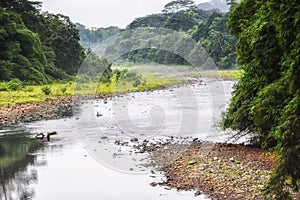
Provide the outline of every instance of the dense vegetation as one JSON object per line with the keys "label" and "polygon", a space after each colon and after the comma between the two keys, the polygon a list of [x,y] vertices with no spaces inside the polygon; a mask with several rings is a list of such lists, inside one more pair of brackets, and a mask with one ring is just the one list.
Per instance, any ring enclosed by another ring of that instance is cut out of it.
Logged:
{"label": "dense vegetation", "polygon": [[50,14],[51,13],[42,13],[39,9],[42,3],[25,0],[5,0],[0,2],[0,20],[1,24],[0,29],[0,81],[5,81],[17,78],[29,84],[46,83],[54,79],[63,79],[75,74],[85,57],[85,53],[83,48],[79,42],[79,33],[75,26],[67,16]]}
{"label": "dense vegetation", "polygon": [[300,176],[300,62],[300,5],[298,0],[281,1],[275,0],[261,1],[243,0],[232,12],[229,18],[228,24],[232,33],[238,38],[237,49],[239,61],[243,66],[245,72],[244,75],[236,86],[230,106],[224,118],[224,127],[239,131],[237,136],[247,135],[251,136],[253,142],[264,147],[275,147],[279,153],[279,162],[270,179],[264,191],[266,199],[291,199],[290,193],[291,189],[298,191]]}
{"label": "dense vegetation", "polygon": [[[199,10],[195,5],[193,1],[187,0],[180,0],[178,1],[172,1],[165,6],[162,13],[149,15],[144,17],[137,18],[127,26],[126,30],[121,30],[113,27],[90,30],[81,25],[78,24],[82,40],[82,44],[86,47],[93,47],[92,43],[97,42],[102,42],[110,36],[114,36],[115,34],[137,29],[143,27],[158,27],[177,31],[193,39],[206,49],[220,69],[226,69],[236,67],[236,59],[235,50],[236,38],[230,34],[226,24],[228,13],[221,13],[215,10],[213,11],[209,11]],[[170,52],[153,48],[143,48],[138,50],[130,52],[122,56],[123,60],[139,63],[145,63],[154,62],[162,64],[188,64],[186,60],[183,58]],[[122,35],[122,41],[119,41],[120,46],[115,46],[113,47],[115,51],[121,51],[129,44],[138,40],[141,42],[140,47],[147,46],[147,43],[151,43],[151,41],[155,35],[145,33],[143,38],[130,38]],[[176,46],[179,41],[174,41],[172,45]]]}
{"label": "dense vegetation", "polygon": [[113,36],[123,31],[123,30],[117,27],[113,26],[105,28],[93,28],[89,29],[87,28],[83,25],[79,23],[77,23],[75,24],[79,32],[80,37],[81,41],[80,42],[84,48],[88,49],[90,48],[92,49],[94,44],[96,44],[100,43]]}

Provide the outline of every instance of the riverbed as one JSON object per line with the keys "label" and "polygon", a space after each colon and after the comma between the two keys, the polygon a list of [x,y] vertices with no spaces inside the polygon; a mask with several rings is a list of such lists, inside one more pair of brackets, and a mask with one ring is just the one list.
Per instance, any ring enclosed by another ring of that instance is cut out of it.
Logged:
{"label": "riverbed", "polygon": [[[162,90],[116,95],[109,98],[94,100],[82,100],[80,107],[74,108],[74,116],[55,120],[42,121],[1,127],[0,136],[0,152],[1,180],[0,199],[94,199],[144,199],[148,200],[159,199],[164,200],[173,199],[209,199],[203,195],[194,196],[195,191],[185,192],[159,186],[153,187],[152,183],[166,178],[152,166],[146,164],[152,161],[147,153],[141,154],[136,147],[143,142],[149,144],[162,144],[166,142],[181,143],[178,147],[178,153],[187,148],[192,140],[196,139],[204,141],[222,142],[230,140],[228,136],[218,128],[221,112],[225,110],[231,95],[233,81],[211,80],[201,80],[189,85],[182,85]],[[57,131],[57,135],[51,136],[49,143],[46,139],[38,140],[34,137],[36,133],[45,132]],[[210,147],[202,151],[207,154]]]}

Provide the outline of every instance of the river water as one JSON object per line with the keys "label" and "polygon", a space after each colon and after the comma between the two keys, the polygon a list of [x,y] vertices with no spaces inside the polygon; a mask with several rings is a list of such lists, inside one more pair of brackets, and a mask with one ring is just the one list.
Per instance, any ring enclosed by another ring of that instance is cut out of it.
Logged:
{"label": "river water", "polygon": [[[201,140],[218,142],[228,140],[228,136],[217,128],[217,122],[228,104],[234,82],[230,81],[207,80],[189,85],[181,86],[169,89],[120,95],[104,100],[87,101],[74,111],[74,117],[62,119],[36,122],[7,127],[0,127],[0,199],[36,199],[40,200],[67,199],[101,199],[106,200],[127,199],[164,200],[209,199],[203,195],[195,197],[193,191],[184,192],[160,186],[152,187],[149,183],[162,181],[164,177],[152,167],[146,167],[145,163],[151,162],[147,154],[138,154],[133,147],[137,143],[143,141],[161,142],[173,136],[182,140],[190,140],[196,137]],[[56,131],[57,135],[51,136],[51,141],[35,139],[35,133],[45,132]],[[117,141],[128,145],[116,145]]]}

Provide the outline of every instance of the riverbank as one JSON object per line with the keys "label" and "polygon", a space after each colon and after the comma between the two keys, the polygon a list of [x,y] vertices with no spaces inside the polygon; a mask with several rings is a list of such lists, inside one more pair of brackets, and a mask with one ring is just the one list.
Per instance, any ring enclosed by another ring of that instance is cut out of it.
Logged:
{"label": "riverbank", "polygon": [[21,103],[13,105],[6,105],[0,107],[0,125],[11,125],[16,123],[25,122],[29,122],[43,120],[52,119],[56,119],[72,115],[72,96],[63,96],[56,99],[49,99],[43,102],[39,102]]}
{"label": "riverbank", "polygon": [[[74,83],[60,84],[55,84],[49,87],[53,92],[49,97],[41,92],[41,86],[37,86],[30,91],[13,91],[1,92],[2,99],[6,99],[5,96],[11,100],[3,100],[0,104],[0,125],[9,125],[17,123],[56,119],[68,116],[72,116],[72,105],[75,99],[87,99],[104,98],[108,96],[116,95],[131,92],[148,91],[169,89],[173,87],[178,87],[184,85],[190,85],[197,82],[202,82],[202,79],[217,80],[237,80],[242,73],[239,71],[234,70],[230,71],[209,71],[200,73],[190,68],[179,68],[180,74],[175,77],[168,77],[172,75],[170,71],[161,71],[157,74],[154,74],[153,67],[144,69],[144,67],[136,68],[136,70],[146,70],[146,72],[141,72],[144,76],[148,75],[146,79],[148,81],[147,85],[139,88],[132,88],[128,87],[124,88],[113,87],[106,89],[104,93],[100,94],[95,94],[96,84],[81,84],[81,88],[74,90],[75,85]],[[61,90],[62,88],[66,88],[65,94],[64,96]],[[161,84],[156,84],[158,80]]]}
{"label": "riverbank", "polygon": [[[237,144],[215,144],[212,150],[207,155],[201,156],[203,143],[199,142],[193,142],[188,148],[179,154],[177,151],[168,150],[161,153],[163,149],[170,149],[165,146],[155,150],[160,153],[151,152],[151,154],[156,156],[151,156],[155,166],[158,166],[158,170],[163,172],[166,178],[166,181],[150,184],[154,186],[157,185],[165,186],[182,190],[195,190],[195,197],[203,193],[213,200],[238,200],[242,199],[249,200],[262,200],[261,191],[270,174],[271,170],[276,164],[276,153],[263,150],[248,146]],[[167,161],[169,157],[179,156],[174,159]]]}

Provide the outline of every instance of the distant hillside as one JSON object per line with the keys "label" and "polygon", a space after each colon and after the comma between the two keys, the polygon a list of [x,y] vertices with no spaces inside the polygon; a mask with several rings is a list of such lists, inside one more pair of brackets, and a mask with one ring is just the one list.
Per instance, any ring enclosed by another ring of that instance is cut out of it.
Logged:
{"label": "distant hillside", "polygon": [[[214,10],[218,9],[221,12],[228,12],[230,7],[229,4],[228,6],[226,0],[211,0],[211,1],[198,4],[198,6],[197,7],[202,10]],[[240,0],[236,1],[239,2],[239,1]]]}
{"label": "distant hillside", "polygon": [[119,33],[124,30],[117,27],[113,26],[105,28],[91,28],[89,29],[84,26],[84,25],[77,23],[76,22],[76,27],[79,31],[80,38],[80,42],[84,48],[89,49],[87,48],[92,48],[94,43],[99,43]]}
{"label": "distant hillside", "polygon": [[[86,29],[83,25],[77,24],[81,38],[82,45],[86,48],[91,48],[96,44],[98,44],[108,38],[124,31],[128,31],[136,29],[140,27],[156,27],[168,29],[183,33],[192,38],[199,44],[204,47],[216,64],[221,69],[226,69],[234,67],[236,64],[236,57],[235,52],[236,38],[230,34],[226,24],[228,13],[222,13],[217,10],[210,10],[208,11],[199,9],[195,6],[191,5],[191,1],[187,0],[189,8],[184,5],[176,5],[169,3],[165,7],[162,13],[148,15],[148,16],[136,18],[123,30],[116,27]],[[125,55],[121,54],[123,60],[138,63],[145,63],[154,62],[162,64],[189,64],[185,59],[170,52],[152,48],[148,49],[144,48],[130,52]],[[139,46],[148,46],[154,40],[156,41],[160,39],[164,44],[168,41],[173,45],[180,42],[179,40],[170,41],[170,38],[158,38],[154,33],[146,32],[134,38],[131,36],[120,37],[118,43],[108,48],[113,52],[124,52],[124,49],[127,49],[134,44],[139,44]]]}

